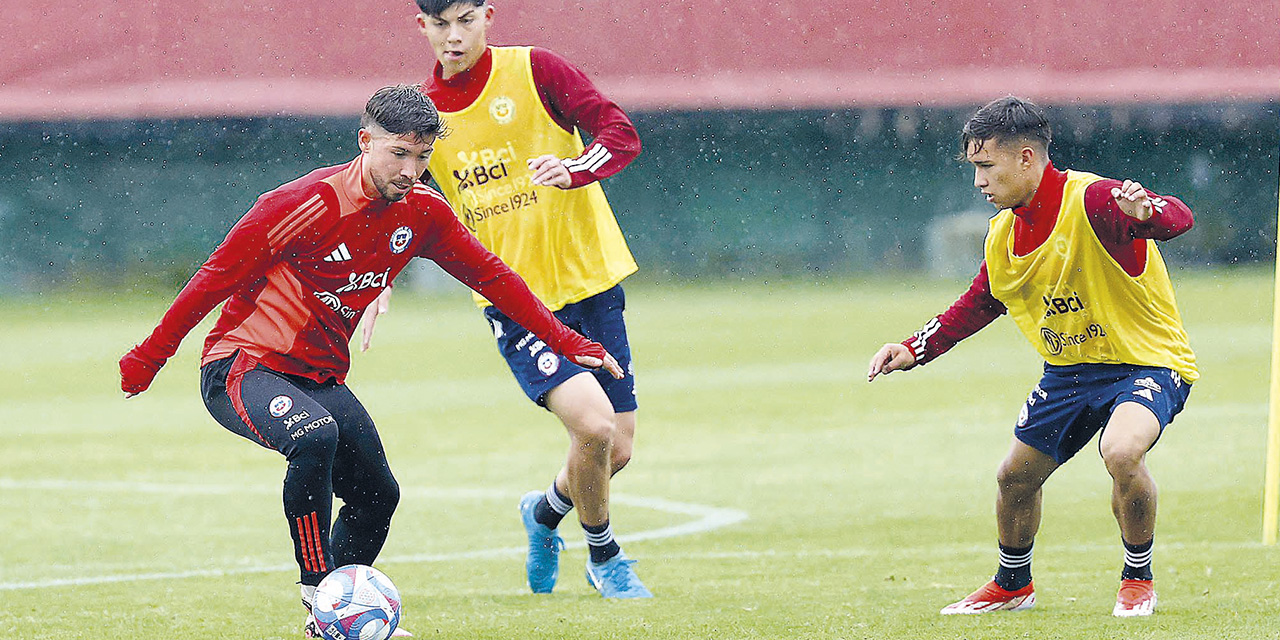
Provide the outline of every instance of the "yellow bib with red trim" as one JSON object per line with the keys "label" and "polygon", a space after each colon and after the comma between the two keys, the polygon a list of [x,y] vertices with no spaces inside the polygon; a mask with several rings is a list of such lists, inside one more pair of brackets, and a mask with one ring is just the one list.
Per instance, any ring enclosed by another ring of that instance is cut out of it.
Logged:
{"label": "yellow bib with red trim", "polygon": [[1053,231],[1043,244],[1025,256],[1013,255],[1014,212],[1006,208],[991,219],[984,248],[993,297],[1003,303],[1024,335],[1050,364],[1063,365],[1086,363],[1128,364],[1169,368],[1191,383],[1200,377],[1177,307],[1167,269],[1154,240],[1147,240],[1147,262],[1141,275],[1131,277],[1109,254],[1093,230],[1084,206],[1085,187],[1103,178],[1092,174],[1069,170],[1060,210]]}
{"label": "yellow bib with red trim", "polygon": [[[577,131],[567,132],[548,115],[533,81],[529,47],[492,47],[493,64],[491,74],[477,101],[458,112],[441,112],[450,133],[436,141],[428,169],[464,225],[475,234],[481,243],[508,264],[526,281],[536,296],[553,311],[611,288],[638,269],[599,182],[569,190],[533,185],[526,160],[550,153],[560,158],[575,158],[585,149]],[[490,304],[477,294],[480,307]]]}

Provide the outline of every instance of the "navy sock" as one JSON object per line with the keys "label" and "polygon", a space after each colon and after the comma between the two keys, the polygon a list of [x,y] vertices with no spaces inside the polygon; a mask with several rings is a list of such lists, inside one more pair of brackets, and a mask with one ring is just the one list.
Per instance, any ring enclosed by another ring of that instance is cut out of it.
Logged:
{"label": "navy sock", "polygon": [[1008,591],[1016,591],[1025,587],[1031,583],[1032,579],[1031,571],[1032,551],[1032,545],[1024,548],[1009,547],[999,543],[999,567],[993,579],[1000,587]]}
{"label": "navy sock", "polygon": [[614,557],[620,553],[620,547],[614,539],[613,533],[610,525],[608,521],[600,525],[594,526],[583,524],[583,528],[586,534],[586,538],[590,553],[591,562],[597,564],[602,563]]}
{"label": "navy sock", "polygon": [[1152,563],[1154,539],[1140,545],[1132,545],[1122,540],[1125,548],[1124,565],[1121,576],[1122,579],[1141,580],[1153,580]]}
{"label": "navy sock", "polygon": [[554,481],[535,505],[534,510],[534,519],[539,523],[552,529],[556,529],[564,517],[573,507],[571,499],[557,488]]}

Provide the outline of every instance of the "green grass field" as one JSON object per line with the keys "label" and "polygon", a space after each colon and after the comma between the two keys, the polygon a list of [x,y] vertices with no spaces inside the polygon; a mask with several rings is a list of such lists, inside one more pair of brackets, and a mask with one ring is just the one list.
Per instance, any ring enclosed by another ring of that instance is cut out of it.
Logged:
{"label": "green grass field", "polygon": [[[656,599],[605,603],[583,582],[583,548],[567,550],[556,594],[533,597],[525,588],[516,500],[525,490],[545,487],[563,459],[566,439],[556,420],[527,403],[496,353],[486,327],[464,294],[398,295],[369,353],[357,354],[349,383],[378,423],[404,496],[380,564],[405,595],[404,627],[425,638],[1276,638],[1280,586],[1280,550],[1260,545],[1272,281],[1268,270],[1175,273],[1180,303],[1204,375],[1185,410],[1149,459],[1161,490],[1155,566],[1161,606],[1152,619],[1117,620],[1110,616],[1121,560],[1119,535],[1109,507],[1110,481],[1094,448],[1087,449],[1049,481],[1036,556],[1037,608],[1024,613],[942,618],[937,609],[979,586],[995,570],[994,471],[1007,448],[1019,406],[1038,377],[1040,361],[1004,318],[929,367],[865,383],[866,360],[883,342],[900,339],[952,301],[966,284],[926,279],[756,282],[630,287],[628,316],[637,363],[641,407],[636,457],[615,482],[614,530],[648,537],[624,544]],[[207,324],[196,331],[146,394],[125,402],[119,393],[115,359],[150,330],[168,301],[70,295],[1,303],[0,396],[0,638],[297,638],[302,620],[286,523],[279,506],[283,459],[221,429],[198,400],[196,359]],[[565,528],[568,541],[581,542],[576,526]]]}

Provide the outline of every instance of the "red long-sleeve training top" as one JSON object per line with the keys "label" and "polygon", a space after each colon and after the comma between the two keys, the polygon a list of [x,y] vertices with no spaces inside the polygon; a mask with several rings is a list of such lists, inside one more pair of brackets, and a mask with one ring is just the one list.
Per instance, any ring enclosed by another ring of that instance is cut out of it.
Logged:
{"label": "red long-sleeve training top", "polygon": [[524,281],[469,233],[440,194],[419,182],[403,200],[391,202],[364,192],[360,157],[346,164],[319,169],[261,196],[183,289],[148,339],[140,347],[142,354],[160,364],[175,353],[181,340],[218,304],[226,300],[220,318],[204,343],[202,364],[226,357],[239,350],[274,370],[315,379],[343,382],[350,366],[349,344],[362,312],[415,256],[433,260],[451,275],[478,292],[557,351],[567,355],[584,353],[594,344],[562,325],[530,291]]}

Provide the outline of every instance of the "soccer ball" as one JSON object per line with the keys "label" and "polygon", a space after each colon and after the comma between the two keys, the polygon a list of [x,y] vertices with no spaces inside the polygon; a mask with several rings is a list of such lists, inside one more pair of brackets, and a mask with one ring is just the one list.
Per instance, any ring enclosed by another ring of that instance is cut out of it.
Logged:
{"label": "soccer ball", "polygon": [[397,589],[385,574],[369,566],[353,564],[338,568],[324,578],[317,587],[312,604],[312,613],[321,636],[333,640],[385,640],[394,632],[400,621],[401,599]]}

